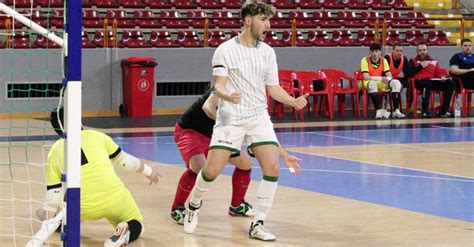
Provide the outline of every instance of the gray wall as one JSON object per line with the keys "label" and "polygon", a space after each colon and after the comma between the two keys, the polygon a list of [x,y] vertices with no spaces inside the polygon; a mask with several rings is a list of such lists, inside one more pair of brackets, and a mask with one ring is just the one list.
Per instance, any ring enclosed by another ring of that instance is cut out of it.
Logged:
{"label": "gray wall", "polygon": [[[168,49],[83,49],[83,111],[115,111],[122,102],[122,74],[120,64],[121,59],[132,56],[151,56],[157,59],[158,67],[155,71],[155,79],[156,83],[165,82],[190,82],[211,81],[210,64],[214,48],[191,49],[181,48],[170,48]],[[50,81],[59,82],[61,77],[60,72],[61,51],[32,50],[31,56],[26,50],[0,50],[0,65],[3,71],[0,75],[0,113],[15,111],[21,112],[30,111],[36,112],[49,110],[57,104],[57,99],[25,100],[16,99],[12,100],[6,100],[6,83],[35,81],[39,82]],[[320,48],[312,47],[310,48],[275,48],[280,69],[309,70],[315,70],[323,68],[334,68],[343,70],[351,74],[355,70],[359,68],[361,58],[369,53],[367,47],[350,47]],[[164,96],[153,98],[153,109],[178,109],[187,108],[198,96]],[[460,47],[430,47],[430,54],[438,59],[442,67],[448,68],[450,57],[455,53],[460,51]],[[405,54],[410,58],[415,56],[415,47],[409,47],[405,49]],[[53,71],[45,74],[44,70]],[[387,48],[388,53],[392,48]],[[31,73],[27,72],[32,68]]]}

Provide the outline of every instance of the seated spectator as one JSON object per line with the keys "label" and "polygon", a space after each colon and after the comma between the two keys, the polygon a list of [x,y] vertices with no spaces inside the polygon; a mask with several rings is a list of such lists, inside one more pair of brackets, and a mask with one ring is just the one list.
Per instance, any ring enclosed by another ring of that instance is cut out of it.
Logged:
{"label": "seated spectator", "polygon": [[[399,80],[404,88],[407,88],[406,95],[408,103],[412,104],[411,103],[411,95],[410,88],[408,84],[408,80],[406,76],[405,77],[406,71],[406,66],[408,63],[408,59],[404,56],[403,51],[403,47],[400,43],[396,42],[392,47],[393,48],[392,52],[385,56],[385,60],[386,59],[389,65],[390,71],[393,77],[394,78]],[[392,98],[393,103],[395,106],[395,101],[397,101],[395,98],[399,99],[398,102],[402,101],[398,97],[400,97],[400,94],[394,94]],[[399,117],[403,118],[406,116],[400,112]]]}
{"label": "seated spectator", "polygon": [[[450,70],[452,74],[460,77],[464,88],[474,89],[474,57],[472,53],[472,43],[470,39],[462,39],[461,44],[462,52],[453,55],[450,61]],[[461,87],[458,85],[455,86],[459,89]]]}
{"label": "seated spectator", "polygon": [[364,87],[367,89],[376,110],[376,119],[389,118],[391,114],[380,104],[379,95],[378,96],[379,91],[391,92],[394,103],[394,112],[393,117],[398,118],[406,117],[400,112],[400,91],[402,87],[401,82],[398,80],[393,78],[388,64],[387,60],[381,56],[381,45],[377,43],[372,43],[369,48],[370,50],[370,55],[361,59],[361,72],[363,73],[364,81]]}
{"label": "seated spectator", "polygon": [[454,84],[447,76],[446,71],[441,68],[437,60],[433,59],[428,52],[427,44],[421,41],[417,46],[417,56],[409,61],[406,70],[408,76],[414,80],[416,89],[423,91],[422,98],[422,118],[430,118],[431,114],[428,107],[430,99],[431,90],[440,90],[444,92],[444,99],[441,110],[439,111],[437,115],[443,117],[450,117],[451,113],[448,111],[454,89]]}

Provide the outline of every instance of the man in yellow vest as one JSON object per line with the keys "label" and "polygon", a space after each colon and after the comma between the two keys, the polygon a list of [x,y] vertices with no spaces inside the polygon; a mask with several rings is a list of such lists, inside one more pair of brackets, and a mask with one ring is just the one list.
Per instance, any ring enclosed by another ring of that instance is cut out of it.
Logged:
{"label": "man in yellow vest", "polygon": [[[412,95],[410,91],[410,87],[408,83],[407,77],[405,76],[406,72],[406,66],[408,63],[408,59],[404,56],[403,51],[403,46],[397,42],[391,47],[393,48],[392,52],[385,56],[385,58],[389,64],[390,71],[393,77],[394,78],[399,80],[404,88],[407,88],[406,94],[407,104],[411,105],[412,101]],[[393,103],[395,108],[399,108],[395,104],[400,104],[401,100],[399,93],[392,96]],[[397,96],[397,99],[393,98]],[[404,114],[402,114],[404,118]]]}
{"label": "man in yellow vest", "polygon": [[381,45],[377,43],[372,43],[370,46],[370,52],[369,56],[363,57],[361,61],[361,69],[364,79],[364,87],[368,92],[376,110],[376,119],[380,119],[384,118],[387,119],[392,115],[380,103],[379,92],[391,92],[392,99],[394,100],[394,107],[393,118],[403,118],[406,116],[401,113],[399,108],[400,104],[400,92],[402,85],[398,79],[394,79],[391,73],[387,60],[381,56]]}

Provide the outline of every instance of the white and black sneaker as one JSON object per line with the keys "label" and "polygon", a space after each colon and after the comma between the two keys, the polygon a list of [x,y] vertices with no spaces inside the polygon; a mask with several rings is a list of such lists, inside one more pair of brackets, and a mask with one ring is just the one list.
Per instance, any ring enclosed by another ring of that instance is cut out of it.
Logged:
{"label": "white and black sneaker", "polygon": [[188,207],[185,212],[184,221],[184,232],[187,233],[193,233],[197,226],[198,222],[199,209],[202,205],[202,200],[200,204],[198,207],[194,206],[190,203],[189,202]]}
{"label": "white and black sneaker", "polygon": [[184,223],[185,209],[184,205],[180,205],[178,206],[172,210],[170,214],[172,219],[177,223],[180,225],[183,225]]}
{"label": "white and black sneaker", "polygon": [[272,234],[263,226],[264,224],[262,220],[257,220],[259,221],[253,222],[251,223],[249,231],[249,237],[253,239],[256,239],[264,241],[275,241],[276,239],[276,237]]}

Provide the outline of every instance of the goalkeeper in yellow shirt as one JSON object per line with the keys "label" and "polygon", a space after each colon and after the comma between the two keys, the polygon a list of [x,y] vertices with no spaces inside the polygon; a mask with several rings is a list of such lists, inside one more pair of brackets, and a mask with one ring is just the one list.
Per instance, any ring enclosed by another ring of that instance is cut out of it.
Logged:
{"label": "goalkeeper in yellow shirt", "polygon": [[[121,246],[137,239],[143,231],[142,221],[143,217],[132,195],[114,171],[114,164],[129,172],[137,172],[145,174],[150,181],[150,185],[158,183],[160,175],[157,169],[144,164],[137,158],[125,152],[107,135],[101,132],[93,130],[81,130],[81,201],[80,205],[81,221],[97,220],[105,217],[116,229],[116,233],[105,241],[104,247]],[[52,147],[48,155],[47,163],[45,167],[47,188],[46,198],[42,207],[37,210],[37,216],[48,223],[55,222],[57,227],[46,227],[37,233],[30,242],[31,246],[40,246],[59,225],[60,217],[58,213],[62,208],[63,193],[61,179],[64,169],[63,159],[64,139],[60,138]],[[63,135],[60,124],[63,120],[63,109],[55,110],[51,113],[51,123],[56,132],[61,136]]]}

